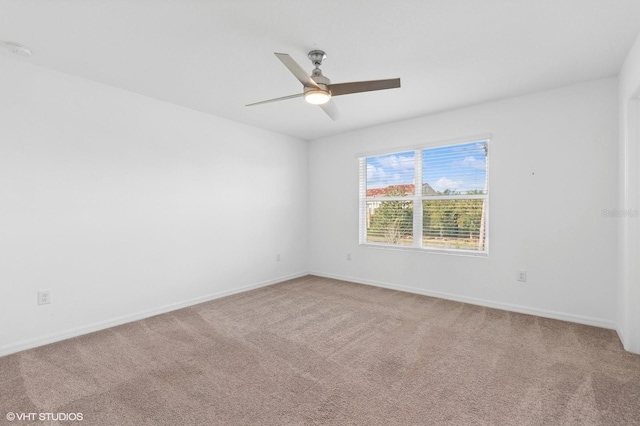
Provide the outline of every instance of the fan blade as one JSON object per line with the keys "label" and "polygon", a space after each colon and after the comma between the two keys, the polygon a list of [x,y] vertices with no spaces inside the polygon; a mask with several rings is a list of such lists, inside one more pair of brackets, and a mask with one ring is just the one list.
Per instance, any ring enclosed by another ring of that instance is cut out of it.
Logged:
{"label": "fan blade", "polygon": [[272,99],[253,103],[245,105],[246,106],[253,106],[268,103],[284,100],[289,99],[300,97],[302,97],[305,95],[302,93],[298,94],[297,94],[276,98]]}
{"label": "fan blade", "polygon": [[339,111],[336,106],[335,103],[330,100],[326,103],[318,106],[334,121],[338,119],[340,115]]}
{"label": "fan blade", "polygon": [[305,87],[312,87],[319,88],[315,81],[309,76],[299,64],[293,60],[290,55],[282,53],[274,53],[278,58],[289,70]]}
{"label": "fan blade", "polygon": [[328,85],[332,96],[336,96],[362,92],[382,90],[396,88],[400,88],[400,78],[396,78],[394,79],[378,80],[341,83]]}

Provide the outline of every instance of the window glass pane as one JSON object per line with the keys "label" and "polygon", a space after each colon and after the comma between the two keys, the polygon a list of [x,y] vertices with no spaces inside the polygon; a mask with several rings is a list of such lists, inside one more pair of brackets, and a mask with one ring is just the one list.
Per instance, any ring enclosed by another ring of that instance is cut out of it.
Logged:
{"label": "window glass pane", "polygon": [[429,200],[423,201],[423,247],[429,247],[450,249],[477,250],[482,251],[485,247],[485,225],[484,221],[486,205],[485,199],[447,199],[445,200]]}
{"label": "window glass pane", "polygon": [[414,194],[415,151],[413,151],[368,157],[366,159],[366,196],[371,197],[394,196],[409,196]]}
{"label": "window glass pane", "polygon": [[366,203],[367,213],[366,217],[367,237],[367,243],[379,243],[405,245],[413,245],[413,203],[410,201],[374,201]]}
{"label": "window glass pane", "polygon": [[487,145],[485,141],[476,142],[425,149],[422,151],[423,161],[423,196],[433,195],[487,194],[487,173]]}

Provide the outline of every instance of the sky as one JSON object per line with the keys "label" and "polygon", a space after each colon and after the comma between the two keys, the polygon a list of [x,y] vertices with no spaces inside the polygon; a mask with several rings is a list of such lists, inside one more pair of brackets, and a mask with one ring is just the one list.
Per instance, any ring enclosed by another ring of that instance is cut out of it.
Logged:
{"label": "sky", "polygon": [[[485,141],[474,142],[426,149],[422,150],[423,160],[423,183],[427,183],[434,189],[439,192],[447,189],[464,193],[468,191],[484,189],[486,180],[486,168]],[[410,184],[414,182],[415,164],[415,151],[402,152],[377,156],[367,157],[367,189],[388,187],[389,185]]]}

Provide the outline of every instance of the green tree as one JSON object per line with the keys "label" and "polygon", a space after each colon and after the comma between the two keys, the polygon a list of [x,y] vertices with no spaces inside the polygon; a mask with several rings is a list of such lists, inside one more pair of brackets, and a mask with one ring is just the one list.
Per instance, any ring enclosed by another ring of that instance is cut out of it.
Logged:
{"label": "green tree", "polygon": [[[423,203],[423,234],[425,238],[442,238],[461,240],[471,240],[475,238],[479,238],[483,209],[483,199],[442,199],[440,200],[425,200]],[[448,189],[438,192],[438,195],[447,195],[452,196],[461,195],[458,191]],[[468,195],[482,194],[482,191],[468,191]]]}
{"label": "green tree", "polygon": [[[479,238],[479,232],[481,224],[484,204],[483,199],[467,199],[465,200],[458,200],[459,206],[457,220],[458,227],[465,236],[468,235],[468,239]],[[482,194],[482,191],[469,191],[468,195]]]}
{"label": "green tree", "polygon": [[[423,234],[427,237],[437,237],[441,238],[450,237],[456,232],[457,225],[456,222],[455,200],[427,200],[423,202]],[[436,195],[457,195],[460,193],[446,188],[444,191],[438,191]]]}
{"label": "green tree", "polygon": [[[398,244],[402,239],[413,235],[413,208],[412,201],[394,200],[382,201],[371,218],[371,223],[369,233],[372,236],[382,237],[386,242],[393,244]],[[391,197],[399,197],[407,195],[405,187],[399,186],[390,186],[387,191],[386,196]]]}

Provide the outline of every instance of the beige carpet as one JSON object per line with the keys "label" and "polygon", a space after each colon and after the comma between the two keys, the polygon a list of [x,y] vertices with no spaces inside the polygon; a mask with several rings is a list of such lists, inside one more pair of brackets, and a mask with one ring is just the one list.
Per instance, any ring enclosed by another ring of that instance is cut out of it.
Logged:
{"label": "beige carpet", "polygon": [[316,424],[401,425],[608,425],[640,424],[640,357],[625,352],[613,331],[344,282],[309,276],[199,305],[32,350],[0,358],[0,423],[26,425],[30,421],[5,421],[5,413],[81,413],[83,420],[50,424],[119,425],[291,425]]}

